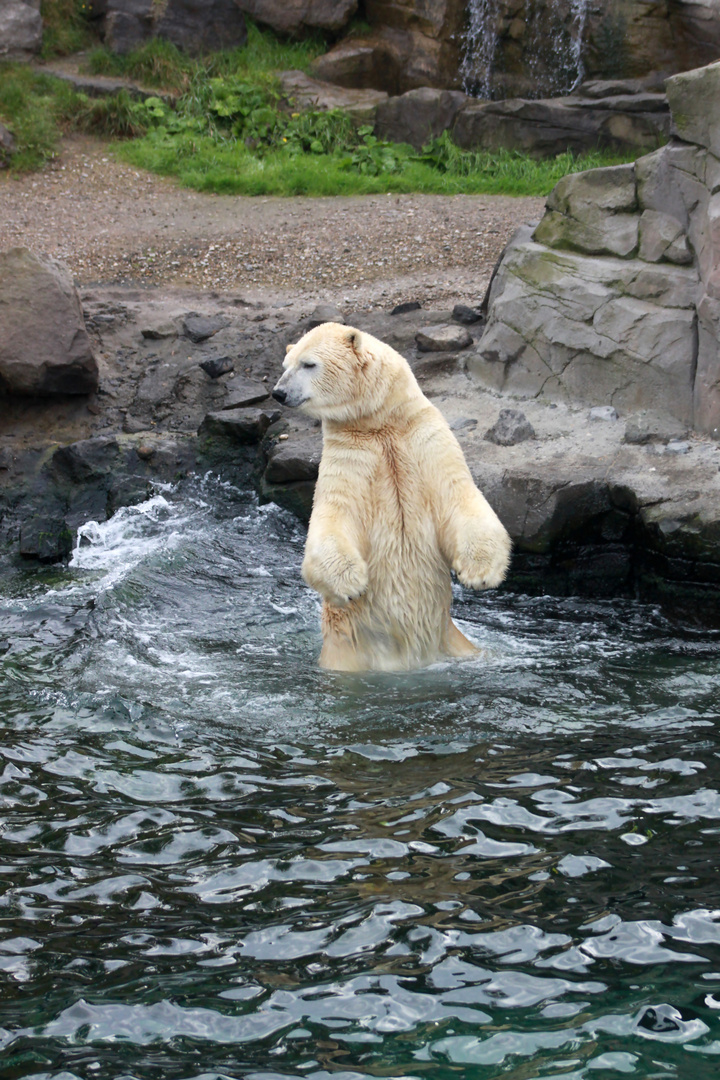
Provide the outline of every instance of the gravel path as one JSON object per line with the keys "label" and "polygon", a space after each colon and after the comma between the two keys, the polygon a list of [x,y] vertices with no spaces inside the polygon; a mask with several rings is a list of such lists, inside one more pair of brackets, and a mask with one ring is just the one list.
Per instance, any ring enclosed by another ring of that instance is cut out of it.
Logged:
{"label": "gravel path", "polygon": [[115,160],[108,145],[85,136],[66,139],[59,155],[42,173],[16,178],[0,175],[0,248],[23,244],[65,260],[79,284],[109,283],[181,286],[241,294],[247,300],[272,291],[276,296],[383,306],[410,299],[438,307],[454,301],[478,302],[498,255],[517,224],[541,217],[544,199],[495,196],[380,196],[320,198],[252,198],[203,194],[179,188],[173,181],[147,174]]}

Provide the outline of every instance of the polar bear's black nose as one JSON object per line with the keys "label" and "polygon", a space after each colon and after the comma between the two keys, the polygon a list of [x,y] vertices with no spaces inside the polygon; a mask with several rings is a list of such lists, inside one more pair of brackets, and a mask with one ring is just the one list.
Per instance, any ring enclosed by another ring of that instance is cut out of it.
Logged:
{"label": "polar bear's black nose", "polygon": [[271,396],[280,403],[285,403],[287,396],[286,391],[280,388],[276,388],[272,390]]}

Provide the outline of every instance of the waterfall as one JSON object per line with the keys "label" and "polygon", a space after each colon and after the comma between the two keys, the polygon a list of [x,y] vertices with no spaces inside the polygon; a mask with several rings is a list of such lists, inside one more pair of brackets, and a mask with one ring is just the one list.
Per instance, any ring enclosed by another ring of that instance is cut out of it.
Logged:
{"label": "waterfall", "polygon": [[[508,96],[540,97],[566,94],[574,90],[585,78],[584,49],[589,0],[525,0],[522,9],[513,8],[507,0],[468,0],[468,16],[460,73],[465,91],[479,98],[500,98]],[[526,86],[528,75],[533,85]]]}
{"label": "waterfall", "polygon": [[468,21],[460,70],[463,87],[467,93],[480,98],[491,98],[494,61],[499,38],[499,23],[501,16],[501,0],[468,0]]}

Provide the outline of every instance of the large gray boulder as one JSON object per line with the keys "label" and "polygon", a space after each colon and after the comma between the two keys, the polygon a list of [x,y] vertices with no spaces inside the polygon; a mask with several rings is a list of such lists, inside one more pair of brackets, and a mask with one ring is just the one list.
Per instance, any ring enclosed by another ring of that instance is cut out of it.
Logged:
{"label": "large gray boulder", "polygon": [[379,138],[401,143],[408,143],[420,150],[426,143],[452,127],[459,112],[468,102],[467,96],[461,92],[423,87],[389,99],[377,107],[375,133]]}
{"label": "large gray boulder", "polygon": [[0,58],[23,58],[38,52],[42,44],[42,33],[43,25],[38,3],[21,0],[0,0]]}
{"label": "large gray boulder", "polygon": [[270,27],[278,33],[294,37],[304,36],[308,31],[319,30],[338,33],[345,28],[358,10],[358,0],[237,0],[238,7],[258,22]]}
{"label": "large gray boulder", "polygon": [[243,13],[235,0],[167,0],[160,4],[153,0],[108,0],[104,22],[105,43],[114,52],[124,54],[136,49],[153,37],[160,37],[173,43],[179,48],[192,53],[204,52],[241,46],[247,41],[247,30]]}
{"label": "large gray boulder", "polygon": [[667,80],[674,121],[681,138],[625,167],[596,170],[563,179],[548,199],[546,214],[530,240],[526,233],[508,248],[492,282],[487,326],[468,367],[484,384],[518,394],[613,405],[622,414],[648,409],[720,439],[720,125],[716,105],[720,95],[720,63]]}
{"label": "large gray boulder", "polygon": [[49,257],[35,255],[26,248],[16,248],[0,253],[0,390],[9,394],[42,396],[89,394],[98,388],[98,368],[85,327],[80,302],[69,272],[64,265]]}

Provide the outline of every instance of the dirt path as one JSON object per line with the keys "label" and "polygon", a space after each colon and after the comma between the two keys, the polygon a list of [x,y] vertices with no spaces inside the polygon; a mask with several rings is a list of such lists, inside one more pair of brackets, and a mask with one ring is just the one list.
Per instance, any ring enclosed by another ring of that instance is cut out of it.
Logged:
{"label": "dirt path", "polygon": [[202,194],[180,188],[172,181],[144,173],[115,160],[107,144],[84,136],[66,139],[60,154],[42,173],[16,178],[0,177],[0,248],[23,244],[59,257],[70,266],[79,284],[111,283],[183,286],[238,293],[248,299],[272,291],[281,299],[287,296],[385,306],[411,298],[435,307],[451,301],[478,302],[498,254],[517,224],[540,217],[544,199],[491,196],[382,196],[319,198],[253,198]]}

